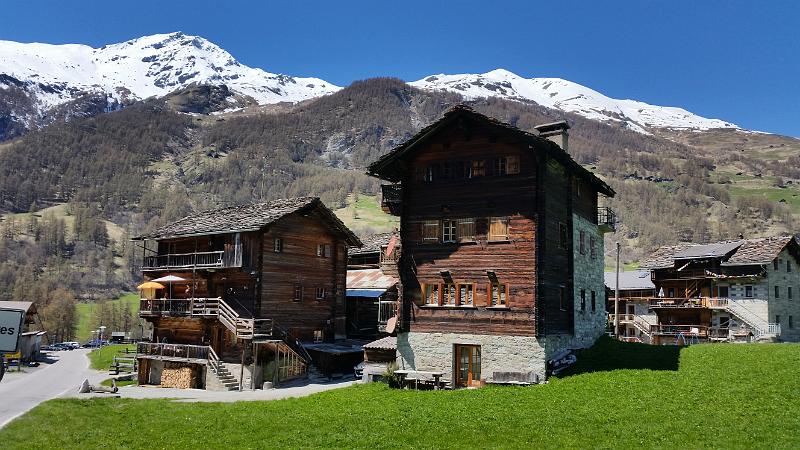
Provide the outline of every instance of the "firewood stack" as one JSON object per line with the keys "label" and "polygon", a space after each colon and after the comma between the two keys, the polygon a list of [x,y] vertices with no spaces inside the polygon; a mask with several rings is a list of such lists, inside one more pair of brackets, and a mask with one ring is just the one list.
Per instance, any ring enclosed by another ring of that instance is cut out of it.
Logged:
{"label": "firewood stack", "polygon": [[161,374],[161,387],[168,388],[177,388],[182,389],[195,388],[197,383],[197,371],[194,367],[190,366],[173,363],[167,363]]}

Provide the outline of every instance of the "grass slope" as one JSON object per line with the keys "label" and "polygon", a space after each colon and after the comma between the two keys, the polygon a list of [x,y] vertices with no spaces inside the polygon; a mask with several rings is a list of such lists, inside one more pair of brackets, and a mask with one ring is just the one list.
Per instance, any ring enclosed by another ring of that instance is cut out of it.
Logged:
{"label": "grass slope", "polygon": [[[135,350],[137,346],[128,344],[115,344],[92,350],[89,354],[90,365],[92,369],[99,370],[109,370],[115,356],[117,356],[119,352],[126,349]],[[131,357],[135,355],[127,355]]]}
{"label": "grass slope", "polygon": [[97,399],[48,401],[0,430],[0,440],[13,448],[87,448],[106,447],[191,448],[201,442],[208,448],[266,447],[289,448],[327,447],[340,448],[617,448],[800,448],[800,379],[795,375],[800,359],[800,346],[787,344],[743,345],[699,345],[684,349],[603,342],[583,354],[573,374],[538,387],[490,387],[478,390],[423,392],[392,390],[381,384],[349,387],[304,398],[265,402],[193,404],[159,400]]}
{"label": "grass slope", "polygon": [[360,194],[356,198],[352,195],[348,196],[348,206],[344,208],[336,210],[335,213],[339,219],[343,221],[349,228],[356,230],[370,230],[376,232],[383,232],[390,231],[395,228],[399,227],[399,218],[385,213],[381,208],[379,197]]}
{"label": "grass slope", "polygon": [[[92,335],[91,322],[96,305],[93,303],[80,303],[76,306],[77,310],[77,317],[76,338],[82,343],[91,339]],[[135,293],[130,293],[122,296],[115,300],[108,301],[109,306],[119,302],[127,304],[135,318],[138,314],[139,310],[139,295]],[[109,333],[115,330],[107,331]]]}

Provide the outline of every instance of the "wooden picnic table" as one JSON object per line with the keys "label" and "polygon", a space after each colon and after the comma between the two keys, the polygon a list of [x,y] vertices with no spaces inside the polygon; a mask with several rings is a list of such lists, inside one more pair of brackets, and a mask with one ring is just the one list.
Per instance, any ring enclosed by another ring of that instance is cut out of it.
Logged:
{"label": "wooden picnic table", "polygon": [[396,370],[394,373],[399,375],[401,379],[401,385],[404,385],[407,378],[409,378],[410,374],[415,382],[415,389],[418,389],[419,382],[421,376],[429,377],[433,378],[434,382],[434,389],[438,391],[441,387],[441,378],[446,373],[442,371],[423,371],[400,369],[402,370]]}

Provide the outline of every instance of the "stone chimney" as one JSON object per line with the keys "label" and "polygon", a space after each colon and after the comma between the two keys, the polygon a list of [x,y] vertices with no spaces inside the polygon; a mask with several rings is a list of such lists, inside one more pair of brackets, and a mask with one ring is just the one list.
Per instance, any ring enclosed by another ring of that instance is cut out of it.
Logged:
{"label": "stone chimney", "polygon": [[555,122],[538,125],[534,127],[539,133],[539,136],[550,140],[560,146],[563,150],[568,152],[568,130],[570,127],[566,120],[563,120]]}

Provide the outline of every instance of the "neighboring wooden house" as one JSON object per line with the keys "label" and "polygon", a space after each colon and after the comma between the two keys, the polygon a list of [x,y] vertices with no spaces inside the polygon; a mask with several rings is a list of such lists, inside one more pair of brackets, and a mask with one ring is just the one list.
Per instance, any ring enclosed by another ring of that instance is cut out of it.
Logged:
{"label": "neighboring wooden house", "polygon": [[353,248],[349,251],[347,281],[347,338],[374,339],[387,332],[387,324],[397,314],[398,282],[397,260],[399,259],[400,251],[399,235],[395,232],[377,234],[364,237],[362,248]]}
{"label": "neighboring wooden house", "polygon": [[733,240],[709,244],[683,244],[661,247],[642,263],[641,267],[650,269],[657,294],[649,303],[658,320],[651,328],[649,333],[653,342],[671,344],[682,341],[739,340],[751,338],[787,341],[800,341],[800,330],[796,322],[800,316],[800,303],[798,299],[800,288],[800,242],[791,236]]}
{"label": "neighboring wooden house", "polygon": [[603,275],[603,233],[614,228],[614,216],[608,208],[598,208],[598,195],[613,196],[614,190],[569,157],[566,148],[568,126],[565,121],[537,127],[539,134],[530,134],[459,105],[370,166],[368,173],[393,183],[383,187],[383,208],[400,217],[403,248],[399,264],[401,284],[401,311],[397,347],[399,364],[407,370],[442,372],[454,386],[476,385],[484,381],[536,382],[545,376],[547,361],[565,349],[590,346],[606,327]]}
{"label": "neighboring wooden house", "polygon": [[[650,272],[646,270],[639,270],[630,272],[619,272],[619,303],[618,307],[619,315],[619,335],[621,340],[636,342],[649,342],[650,327],[657,323],[657,317],[650,307],[650,300],[656,296],[655,287],[652,281]],[[615,319],[615,306],[616,272],[605,272],[605,280],[607,304],[606,308],[609,315],[609,327],[613,330]]]}
{"label": "neighboring wooden house", "polygon": [[141,384],[172,384],[179,380],[182,387],[226,388],[260,386],[261,381],[281,381],[306,373],[311,358],[300,341],[331,341],[345,337],[345,279],[348,247],[361,245],[358,239],[318,198],[304,197],[200,212],[136,238],[144,242],[143,271],[145,280],[161,284],[144,284],[139,315],[153,324],[153,342],[139,345],[139,380]]}

